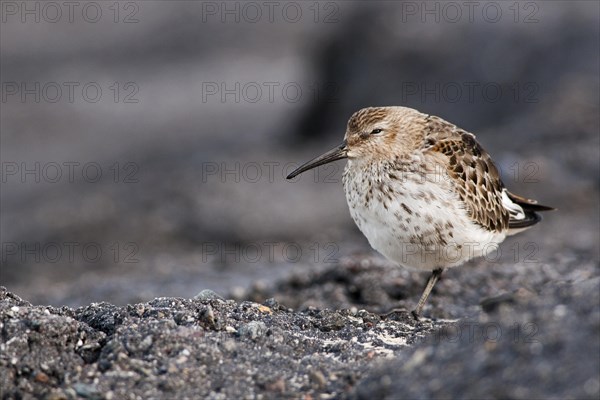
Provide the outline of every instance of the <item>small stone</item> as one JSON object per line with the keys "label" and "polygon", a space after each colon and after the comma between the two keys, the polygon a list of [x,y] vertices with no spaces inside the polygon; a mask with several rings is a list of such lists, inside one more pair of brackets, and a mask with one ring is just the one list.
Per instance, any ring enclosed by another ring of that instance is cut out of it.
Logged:
{"label": "small stone", "polygon": [[85,398],[92,399],[101,399],[101,394],[98,390],[96,386],[92,384],[77,383],[73,385],[73,388],[78,395]]}
{"label": "small stone", "polygon": [[274,298],[268,298],[263,304],[271,309],[276,310],[280,308],[280,306],[276,299]]}
{"label": "small stone", "polygon": [[171,374],[174,374],[178,372],[177,366],[173,364],[169,364],[168,369],[167,367],[167,372]]}
{"label": "small stone", "polygon": [[142,317],[145,311],[145,307],[144,304],[139,303],[134,306],[135,308],[135,312],[137,316]]}
{"label": "small stone", "polygon": [[265,385],[267,390],[274,392],[281,393],[285,391],[286,384],[285,386],[285,381],[282,377]]}
{"label": "small stone", "polygon": [[214,313],[212,308],[209,304],[202,312],[201,310],[200,318],[201,320],[206,322],[207,323],[211,326],[215,326],[215,318]]}
{"label": "small stone", "polygon": [[234,333],[238,331],[233,327],[228,325],[228,326],[225,327],[225,331],[229,333]]}
{"label": "small stone", "polygon": [[65,391],[63,391],[59,389],[54,389],[44,398],[47,400],[66,400],[70,398],[74,398],[75,397],[75,393],[71,396]]}
{"label": "small stone", "polygon": [[328,332],[333,331],[337,331],[341,329],[345,326],[346,321],[343,316],[336,312],[332,313],[326,313],[322,312],[319,316],[323,317],[322,318],[318,327],[321,331]]}
{"label": "small stone", "polygon": [[259,305],[258,308],[259,311],[263,313],[270,314],[268,315],[272,314],[272,310],[268,307],[263,305]]}
{"label": "small stone", "polygon": [[238,333],[240,337],[248,337],[252,339],[255,339],[262,336],[266,333],[268,329],[266,325],[261,321],[252,321],[243,325],[239,328]]}
{"label": "small stone", "polygon": [[222,342],[222,346],[224,350],[228,352],[232,352],[236,350],[237,346],[236,342],[234,340],[230,339],[229,339]]}
{"label": "small stone", "polygon": [[48,375],[43,372],[38,372],[37,374],[36,372],[34,379],[38,382],[43,383],[47,383],[49,382],[49,378]]}
{"label": "small stone", "polygon": [[193,298],[196,300],[224,300],[224,298],[215,292],[209,289],[205,289],[201,291]]}
{"label": "small stone", "polygon": [[175,362],[177,364],[182,364],[186,362],[187,362],[188,358],[188,357],[181,355],[183,356],[178,357]]}
{"label": "small stone", "polygon": [[325,387],[326,381],[326,379],[324,375],[321,371],[317,370],[312,370],[309,372],[309,376],[312,382],[316,384],[319,387],[317,388],[321,388]]}
{"label": "small stone", "polygon": [[140,343],[138,347],[139,350],[144,351],[148,350],[152,345],[153,343],[153,339],[152,335],[147,335]]}

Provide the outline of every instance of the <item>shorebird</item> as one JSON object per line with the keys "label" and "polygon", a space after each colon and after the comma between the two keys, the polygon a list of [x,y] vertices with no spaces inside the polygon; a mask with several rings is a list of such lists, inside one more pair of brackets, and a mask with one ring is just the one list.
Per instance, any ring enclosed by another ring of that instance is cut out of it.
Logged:
{"label": "shorebird", "polygon": [[537,212],[554,209],[511,193],[505,188],[494,162],[472,134],[440,118],[405,107],[368,107],[355,112],[349,119],[343,143],[302,165],[287,176],[288,180],[307,170],[341,159],[348,159],[343,175],[343,185],[351,216],[372,247],[390,260],[404,267],[432,271],[418,303],[412,313],[415,319],[419,317],[432,289],[446,268],[458,266],[475,257],[481,256],[509,236],[529,228],[541,220]]}

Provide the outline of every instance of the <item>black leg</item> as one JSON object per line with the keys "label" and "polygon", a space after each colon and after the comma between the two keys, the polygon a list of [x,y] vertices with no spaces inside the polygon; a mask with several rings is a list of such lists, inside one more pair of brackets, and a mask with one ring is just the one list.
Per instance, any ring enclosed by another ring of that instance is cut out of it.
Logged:
{"label": "black leg", "polygon": [[427,282],[426,286],[418,303],[416,308],[412,312],[413,317],[417,320],[419,320],[419,316],[434,286],[439,279],[444,269],[440,268],[433,271]]}

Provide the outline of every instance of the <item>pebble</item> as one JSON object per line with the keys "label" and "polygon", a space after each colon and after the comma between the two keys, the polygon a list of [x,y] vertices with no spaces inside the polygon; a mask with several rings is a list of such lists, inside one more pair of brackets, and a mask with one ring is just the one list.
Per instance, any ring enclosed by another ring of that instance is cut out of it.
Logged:
{"label": "pebble", "polygon": [[73,388],[78,395],[85,398],[90,399],[100,399],[102,398],[101,394],[95,385],[91,384],[79,383],[74,383]]}
{"label": "pebble", "polygon": [[252,321],[243,325],[238,329],[238,333],[240,337],[248,337],[252,339],[255,339],[262,336],[266,333],[268,329],[265,323],[261,321]]}
{"label": "pebble", "polygon": [[205,300],[203,301],[210,300],[224,300],[224,298],[215,292],[209,289],[205,289],[201,291],[193,298],[196,300]]}

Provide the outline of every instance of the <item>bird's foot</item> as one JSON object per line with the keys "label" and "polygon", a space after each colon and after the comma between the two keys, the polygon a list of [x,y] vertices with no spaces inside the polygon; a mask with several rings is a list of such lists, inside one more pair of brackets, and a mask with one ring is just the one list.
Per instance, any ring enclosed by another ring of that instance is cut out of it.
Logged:
{"label": "bird's foot", "polygon": [[420,321],[420,316],[418,312],[416,311],[418,310],[415,310],[411,311],[411,314],[415,321],[416,320],[417,322]]}

